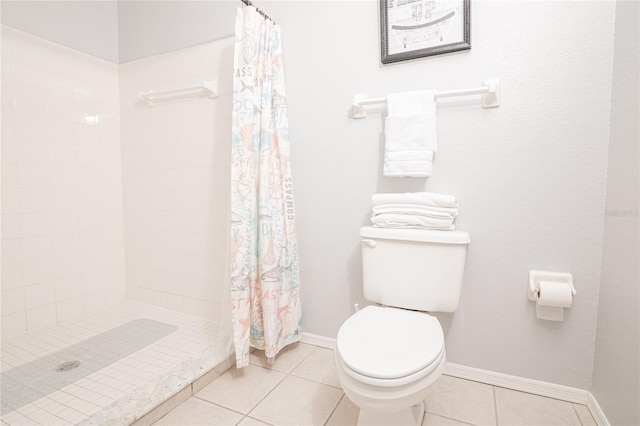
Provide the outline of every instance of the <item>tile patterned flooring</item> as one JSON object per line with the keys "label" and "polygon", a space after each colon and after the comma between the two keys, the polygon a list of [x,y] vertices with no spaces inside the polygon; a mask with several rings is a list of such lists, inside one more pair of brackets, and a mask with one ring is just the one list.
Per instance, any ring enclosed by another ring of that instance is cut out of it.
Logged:
{"label": "tile patterned flooring", "polygon": [[[220,341],[217,324],[205,319],[135,302],[126,302],[49,327],[43,328],[2,341],[1,353],[2,389],[3,394],[0,426],[42,425],[53,426],[85,424],[129,424],[138,415],[155,406],[173,393],[203,375],[212,375],[208,371],[227,360],[227,350]],[[62,373],[54,372],[60,361],[83,360],[78,369]],[[151,324],[169,329],[153,338],[148,335],[154,330],[139,324]],[[96,343],[96,339],[116,343],[106,348]],[[54,377],[59,374],[69,374],[69,376]]]}
{"label": "tile patterned flooring", "polygon": [[[250,366],[240,370],[233,367],[153,424],[163,426],[229,425],[250,426],[273,425],[356,425],[358,410],[343,393],[333,369],[332,350],[299,343],[286,349],[277,357],[274,365],[268,365],[261,351],[253,352]],[[587,407],[580,405],[443,375],[431,388],[425,402],[427,411],[422,425],[533,425],[537,426],[556,425],[597,425]]]}

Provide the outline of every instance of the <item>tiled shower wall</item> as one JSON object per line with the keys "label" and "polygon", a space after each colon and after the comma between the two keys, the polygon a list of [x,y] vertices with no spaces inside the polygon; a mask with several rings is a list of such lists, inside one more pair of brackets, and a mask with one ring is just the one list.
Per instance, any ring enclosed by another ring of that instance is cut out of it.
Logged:
{"label": "tiled shower wall", "polygon": [[[79,315],[128,298],[215,320],[221,313],[228,211],[233,42],[230,38],[118,66],[6,26],[2,27],[2,333],[3,339]],[[139,91],[188,86],[218,78],[219,98],[190,97],[148,108],[138,98]]]}
{"label": "tiled shower wall", "polygon": [[[218,319],[221,311],[223,277],[225,273],[225,257],[228,211],[231,104],[233,57],[233,39],[229,38],[121,65],[120,85],[123,157],[124,203],[127,291],[128,298],[211,319]],[[139,91],[170,89],[198,84],[216,78],[218,82],[219,98],[211,100],[204,96],[190,97],[168,102],[160,102],[149,108],[138,97]]]}
{"label": "tiled shower wall", "polygon": [[2,337],[6,338],[101,308],[122,299],[125,292],[121,157],[118,108],[119,104],[118,69],[115,65],[31,35],[2,26],[2,33],[2,278]]}

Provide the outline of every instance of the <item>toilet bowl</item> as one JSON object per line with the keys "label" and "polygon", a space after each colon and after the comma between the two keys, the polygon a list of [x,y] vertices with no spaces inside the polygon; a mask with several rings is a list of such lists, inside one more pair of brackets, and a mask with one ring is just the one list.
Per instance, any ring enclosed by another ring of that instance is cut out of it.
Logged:
{"label": "toilet bowl", "polygon": [[428,387],[442,374],[446,361],[444,336],[440,323],[427,312],[455,312],[459,305],[467,247],[471,240],[468,232],[364,227],[360,231],[362,252],[363,294],[367,301],[377,304],[362,309],[347,319],[338,331],[334,360],[337,376],[347,397],[360,408],[358,425],[420,425],[424,416],[424,399],[428,393]]}
{"label": "toilet bowl", "polygon": [[428,392],[428,388],[441,374],[446,361],[443,332],[437,319],[427,313],[389,307],[368,306],[352,316],[343,324],[338,333],[334,358],[338,378],[346,395],[361,409],[358,424],[415,425],[421,424],[424,413],[422,402]]}

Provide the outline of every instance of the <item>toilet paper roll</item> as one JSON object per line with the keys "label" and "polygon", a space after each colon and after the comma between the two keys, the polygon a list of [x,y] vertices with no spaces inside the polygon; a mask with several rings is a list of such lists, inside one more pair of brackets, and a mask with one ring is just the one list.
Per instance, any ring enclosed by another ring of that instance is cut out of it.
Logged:
{"label": "toilet paper roll", "polygon": [[572,293],[571,286],[567,283],[550,282],[540,281],[539,284],[539,297],[537,301],[537,304],[544,306],[564,308],[572,307]]}
{"label": "toilet paper roll", "polygon": [[536,304],[536,314],[537,318],[545,320],[558,321],[563,321],[564,313],[564,309],[560,307],[553,307]]}

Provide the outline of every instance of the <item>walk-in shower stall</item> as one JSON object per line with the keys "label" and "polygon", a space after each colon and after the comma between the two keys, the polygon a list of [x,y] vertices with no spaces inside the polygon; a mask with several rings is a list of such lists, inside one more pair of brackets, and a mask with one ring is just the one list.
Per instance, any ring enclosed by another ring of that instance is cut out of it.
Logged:
{"label": "walk-in shower stall", "polygon": [[[229,364],[230,323],[227,262],[233,56],[233,5],[222,2],[192,2],[182,6],[169,2],[2,2],[2,105],[2,424],[128,424],[214,367]],[[161,18],[172,21],[171,7],[205,8],[214,27],[215,19],[227,22],[224,36],[205,34],[198,40],[163,46],[158,35],[167,30],[177,40],[182,34],[164,25]],[[155,47],[144,50],[148,30],[136,35],[134,22],[156,27]],[[102,43],[115,47],[116,56],[101,55],[85,47]],[[224,17],[210,13],[216,6],[232,10]],[[139,94],[154,94],[170,91],[148,103]],[[148,13],[161,9],[155,24]],[[206,81],[213,90],[197,89]],[[139,41],[138,51],[130,40]]]}

